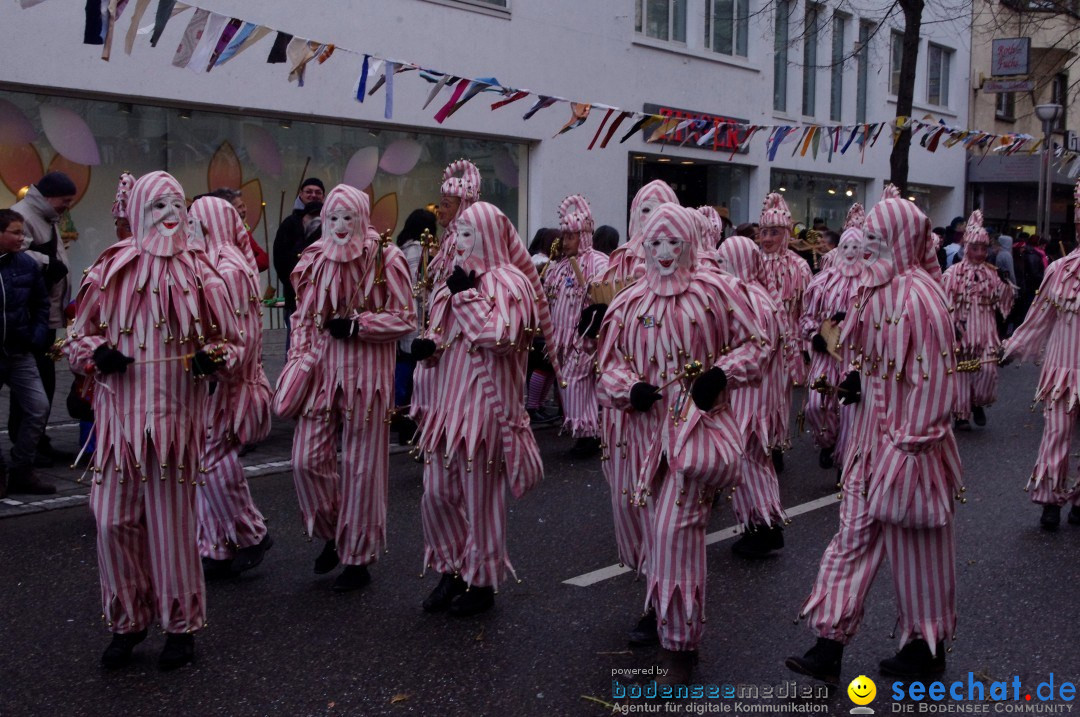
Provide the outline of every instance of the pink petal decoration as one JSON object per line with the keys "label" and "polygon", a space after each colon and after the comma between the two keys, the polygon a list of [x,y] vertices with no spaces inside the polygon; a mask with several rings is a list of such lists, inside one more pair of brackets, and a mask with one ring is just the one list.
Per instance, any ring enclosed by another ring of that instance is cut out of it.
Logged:
{"label": "pink petal decoration", "polygon": [[207,182],[208,191],[212,191],[219,188],[225,188],[238,189],[242,183],[242,169],[238,158],[230,143],[225,140],[219,147],[211,159],[208,169]]}
{"label": "pink petal decoration", "polygon": [[0,145],[19,145],[33,142],[37,137],[37,133],[29,119],[25,115],[17,106],[6,100],[0,99]]}
{"label": "pink petal decoration", "polygon": [[72,162],[69,160],[59,155],[55,155],[49,165],[47,172],[58,171],[63,172],[69,176],[77,187],[77,191],[73,201],[72,206],[77,205],[86,192],[89,186],[91,178],[91,170],[89,166]]}
{"label": "pink petal decoration", "polygon": [[40,106],[40,115],[45,136],[56,151],[74,163],[95,166],[101,163],[99,150],[92,132],[82,117],[72,110],[59,106],[46,104]]}
{"label": "pink petal decoration", "polygon": [[505,185],[511,188],[517,188],[520,182],[519,177],[519,173],[517,164],[509,152],[504,150],[497,153],[494,158],[494,168],[496,178]]}
{"label": "pink petal decoration", "polygon": [[45,174],[40,156],[34,146],[30,144],[15,146],[0,146],[0,179],[8,190],[14,195],[21,189],[39,180]]}
{"label": "pink petal decoration", "polygon": [[276,141],[272,134],[265,128],[254,124],[244,124],[243,127],[246,149],[252,161],[261,172],[277,177],[281,175],[283,170],[283,163],[281,154]]}
{"label": "pink petal decoration", "polygon": [[343,183],[362,190],[371,184],[377,172],[379,156],[377,147],[366,147],[355,152],[349,161],[342,179]]}
{"label": "pink petal decoration", "polygon": [[391,174],[400,175],[408,174],[416,165],[420,158],[423,147],[416,141],[409,139],[394,141],[385,150],[379,164],[379,168]]}
{"label": "pink petal decoration", "polygon": [[398,200],[396,192],[391,192],[378,200],[374,205],[371,211],[371,221],[372,225],[380,234],[393,233],[396,229],[398,218]]}
{"label": "pink petal decoration", "polygon": [[240,188],[247,210],[246,222],[254,234],[262,218],[263,210],[262,204],[263,198],[261,183],[259,179],[255,179],[246,183]]}

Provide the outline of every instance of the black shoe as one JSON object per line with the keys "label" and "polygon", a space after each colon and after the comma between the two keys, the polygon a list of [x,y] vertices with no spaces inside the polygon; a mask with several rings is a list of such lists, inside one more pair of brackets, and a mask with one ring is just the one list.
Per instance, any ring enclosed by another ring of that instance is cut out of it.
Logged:
{"label": "black shoe", "polygon": [[822,448],[819,454],[819,467],[826,470],[833,468],[835,464],[833,454],[834,449],[830,447],[828,448]]}
{"label": "black shoe", "polygon": [[1061,512],[1061,506],[1053,505],[1044,505],[1040,521],[1040,527],[1046,531],[1053,532],[1057,530],[1060,524]]}
{"label": "black shoe", "polygon": [[39,450],[35,455],[32,464],[34,468],[44,468],[42,469],[54,468],[56,464],[54,460],[46,453]]}
{"label": "black shoe", "polygon": [[780,449],[773,449],[771,455],[775,471],[778,473],[782,473],[784,469],[784,464],[783,451]]}
{"label": "black shoe", "polygon": [[13,475],[9,474],[8,483],[8,494],[14,494],[43,495],[51,495],[57,492],[56,486],[38,479],[32,472],[28,472],[21,475]]}
{"label": "black shoe", "polygon": [[987,421],[984,408],[980,406],[973,407],[973,420],[976,426],[985,426]]}
{"label": "black shoe", "polygon": [[256,567],[262,562],[266,553],[273,545],[273,540],[268,532],[258,544],[239,549],[235,557],[231,562],[230,569],[232,573],[238,574]]}
{"label": "black shoe", "polygon": [[954,430],[971,431],[971,426],[970,421],[963,419],[954,419]]}
{"label": "black shoe", "polygon": [[632,646],[653,646],[659,644],[659,640],[657,620],[656,614],[654,609],[650,608],[646,614],[642,616],[634,628],[628,634],[628,643]]}
{"label": "black shoe", "polygon": [[738,556],[749,559],[762,559],[768,556],[774,551],[784,547],[783,529],[778,523],[770,527],[753,525],[745,527],[742,537],[732,545],[732,551]]}
{"label": "black shoe", "polygon": [[530,425],[534,426],[551,424],[561,419],[561,417],[555,414],[550,414],[544,413],[542,409],[527,409],[527,412],[530,418]]}
{"label": "black shoe", "polygon": [[456,617],[467,617],[485,612],[494,606],[494,588],[490,586],[477,586],[473,585],[453,599],[448,610],[449,614]]}
{"label": "black shoe", "polygon": [[113,634],[111,642],[103,654],[101,660],[103,666],[107,669],[118,669],[128,664],[131,660],[133,649],[147,637],[147,628],[135,633],[119,633]]}
{"label": "black shoe", "polygon": [[43,436],[38,445],[37,454],[43,455],[56,462],[63,464],[69,464],[76,457],[75,453],[58,449],[53,446],[47,436]]}
{"label": "black shoe", "polygon": [[159,670],[168,671],[176,669],[194,660],[194,635],[189,633],[167,633],[165,645],[159,657],[158,664]]}
{"label": "black shoe", "polygon": [[880,673],[886,676],[915,678],[936,676],[943,673],[945,669],[945,652],[943,640],[937,643],[935,655],[931,655],[928,643],[922,639],[912,639],[893,657],[884,659],[879,663]]}
{"label": "black shoe", "polygon": [[401,446],[409,445],[414,438],[417,428],[417,424],[411,419],[407,417],[401,417],[398,429],[398,441]]}
{"label": "black shoe", "polygon": [[363,588],[369,584],[371,580],[370,573],[365,565],[346,565],[343,571],[335,580],[332,586],[333,591],[342,593],[355,591]]}
{"label": "black shoe", "polygon": [[801,657],[794,656],[786,659],[785,666],[796,673],[806,675],[824,682],[835,687],[839,685],[844,645],[836,641],[825,638],[818,638],[814,646]]}
{"label": "black shoe", "polygon": [[215,559],[207,557],[202,557],[202,567],[205,580],[221,580],[232,576],[232,559]]}
{"label": "black shoe", "polygon": [[338,565],[340,561],[334,540],[327,540],[322,551],[315,561],[314,572],[317,574],[325,574],[330,572]]}
{"label": "black shoe", "polygon": [[243,445],[237,453],[238,457],[243,457],[247,455],[256,450],[257,444],[252,443],[248,443]]}
{"label": "black shoe", "polygon": [[658,675],[656,682],[660,685],[689,685],[693,669],[698,660],[697,651],[672,651],[660,647],[657,657],[657,666],[666,672],[662,675]]}
{"label": "black shoe", "polygon": [[442,574],[440,582],[424,601],[422,605],[424,611],[431,613],[446,611],[455,597],[464,593],[467,587],[464,581],[458,576],[450,573]]}
{"label": "black shoe", "polygon": [[589,458],[596,455],[600,452],[600,439],[596,437],[580,437],[569,452],[569,456],[576,458]]}
{"label": "black shoe", "polygon": [[1068,514],[1067,520],[1069,524],[1076,525],[1080,525],[1080,506],[1074,505],[1070,510]]}

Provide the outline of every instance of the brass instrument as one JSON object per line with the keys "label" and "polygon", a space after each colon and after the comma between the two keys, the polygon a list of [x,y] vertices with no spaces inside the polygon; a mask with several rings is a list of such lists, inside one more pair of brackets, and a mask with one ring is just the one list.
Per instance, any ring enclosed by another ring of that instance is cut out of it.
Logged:
{"label": "brass instrument", "polygon": [[812,229],[807,229],[803,239],[794,239],[789,243],[789,247],[793,250],[799,252],[811,252],[813,257],[813,267],[815,271],[818,270],[820,265],[819,258],[833,249],[824,243],[823,233]]}
{"label": "brass instrument", "polygon": [[426,315],[428,299],[434,283],[433,278],[429,276],[429,261],[432,255],[438,251],[440,243],[437,237],[425,228],[419,239],[422,249],[420,269],[413,285],[413,295],[416,300],[417,307],[418,327],[422,332],[426,327]]}
{"label": "brass instrument", "polygon": [[552,242],[548,257],[549,261],[542,267],[539,275],[542,282],[547,270],[557,259],[561,252],[561,236]]}

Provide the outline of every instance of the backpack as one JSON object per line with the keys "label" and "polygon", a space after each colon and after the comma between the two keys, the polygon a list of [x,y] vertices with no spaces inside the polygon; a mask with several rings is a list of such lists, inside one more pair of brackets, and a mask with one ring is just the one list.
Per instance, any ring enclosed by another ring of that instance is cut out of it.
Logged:
{"label": "backpack", "polygon": [[[1045,269],[1043,265],[1042,257],[1037,251],[1025,246],[1019,266],[1022,266],[1022,270],[1024,277],[1024,282],[1020,284],[1022,288],[1028,295],[1032,295],[1039,289],[1044,277]],[[1019,281],[1019,270],[1018,272],[1018,283]]]}

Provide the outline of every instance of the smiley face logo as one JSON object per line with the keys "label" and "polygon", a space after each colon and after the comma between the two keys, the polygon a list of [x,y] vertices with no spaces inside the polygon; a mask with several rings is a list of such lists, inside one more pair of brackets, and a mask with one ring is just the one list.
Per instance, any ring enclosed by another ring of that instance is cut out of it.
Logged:
{"label": "smiley face logo", "polygon": [[847,692],[849,697],[854,704],[864,706],[872,702],[876,695],[876,686],[874,682],[864,675],[859,675],[849,684]]}

